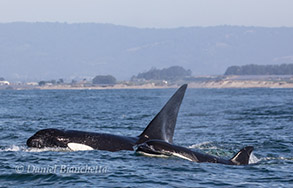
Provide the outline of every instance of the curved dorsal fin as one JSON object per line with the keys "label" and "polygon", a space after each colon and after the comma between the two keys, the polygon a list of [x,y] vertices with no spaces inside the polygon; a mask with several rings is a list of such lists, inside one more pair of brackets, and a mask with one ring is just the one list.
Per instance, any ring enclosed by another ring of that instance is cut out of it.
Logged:
{"label": "curved dorsal fin", "polygon": [[249,146],[245,147],[238,152],[235,156],[230,159],[231,162],[236,165],[247,165],[249,163],[249,159],[252,152],[254,148],[252,147],[254,146]]}
{"label": "curved dorsal fin", "polygon": [[187,86],[187,84],[183,84],[169,100],[161,110],[154,118],[149,124],[139,137],[139,139],[136,144],[139,144],[144,142],[147,140],[152,139],[156,139],[163,140],[172,144],[173,140],[174,131],[178,114],[180,106],[182,102]]}

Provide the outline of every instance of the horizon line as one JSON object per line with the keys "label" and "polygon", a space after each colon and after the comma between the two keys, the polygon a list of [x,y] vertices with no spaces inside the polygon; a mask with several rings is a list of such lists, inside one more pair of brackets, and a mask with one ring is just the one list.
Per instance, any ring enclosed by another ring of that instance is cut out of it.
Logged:
{"label": "horizon line", "polygon": [[293,28],[293,26],[265,26],[247,25],[243,25],[239,24],[239,25],[228,24],[208,25],[197,25],[181,26],[167,27],[163,27],[151,26],[153,27],[146,26],[144,27],[140,26],[126,25],[113,23],[99,22],[81,22],[53,21],[8,21],[6,22],[0,22],[0,24],[16,24],[20,23],[35,24],[65,24],[69,25],[80,24],[92,24],[103,25],[116,26],[133,28],[142,29],[171,29],[190,28],[204,28],[223,27],[244,27],[251,28],[255,27],[256,28]]}

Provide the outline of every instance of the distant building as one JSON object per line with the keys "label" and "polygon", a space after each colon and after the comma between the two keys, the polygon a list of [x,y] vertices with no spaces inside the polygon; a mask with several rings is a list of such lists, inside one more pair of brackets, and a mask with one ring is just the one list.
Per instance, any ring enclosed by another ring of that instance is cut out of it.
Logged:
{"label": "distant building", "polygon": [[29,82],[27,83],[26,84],[26,85],[33,86],[38,86],[40,84],[36,82]]}
{"label": "distant building", "polygon": [[11,84],[7,81],[0,81],[0,85],[3,85],[1,86],[5,85],[9,85]]}

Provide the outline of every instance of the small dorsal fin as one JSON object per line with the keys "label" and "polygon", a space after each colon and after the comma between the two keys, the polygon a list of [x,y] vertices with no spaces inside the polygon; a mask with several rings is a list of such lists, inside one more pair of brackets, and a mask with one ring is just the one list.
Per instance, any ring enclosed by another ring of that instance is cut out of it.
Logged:
{"label": "small dorsal fin", "polygon": [[230,160],[233,164],[238,165],[247,165],[249,163],[249,159],[252,152],[254,148],[252,147],[254,146],[248,146],[242,149],[232,158]]}
{"label": "small dorsal fin", "polygon": [[173,140],[174,131],[178,114],[180,106],[182,102],[187,86],[187,84],[183,84],[169,100],[161,110],[149,124],[143,132],[139,137],[137,144],[143,143],[147,140],[152,139],[156,139],[163,140],[172,144]]}

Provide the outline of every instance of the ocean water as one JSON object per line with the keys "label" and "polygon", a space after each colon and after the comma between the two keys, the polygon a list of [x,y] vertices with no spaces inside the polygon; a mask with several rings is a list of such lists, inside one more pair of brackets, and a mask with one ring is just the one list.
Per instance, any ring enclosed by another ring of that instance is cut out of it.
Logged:
{"label": "ocean water", "polygon": [[174,143],[186,147],[226,158],[230,158],[244,146],[251,145],[255,148],[249,165],[243,166],[232,166],[220,164],[204,163],[197,163],[174,157],[166,158],[147,157],[136,154],[132,151],[111,152],[94,150],[73,152],[65,149],[30,149],[26,147],[26,140],[38,130],[46,128],[57,128],[109,133],[128,136],[135,136],[140,134],[151,120],[160,110],[177,89],[151,89],[147,90],[51,90],[10,91],[0,90],[0,187],[30,187],[34,186],[49,187],[79,187],[83,186],[106,187],[252,187],[293,187],[293,89],[187,89],[179,114],[174,136]]}

